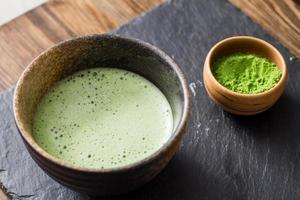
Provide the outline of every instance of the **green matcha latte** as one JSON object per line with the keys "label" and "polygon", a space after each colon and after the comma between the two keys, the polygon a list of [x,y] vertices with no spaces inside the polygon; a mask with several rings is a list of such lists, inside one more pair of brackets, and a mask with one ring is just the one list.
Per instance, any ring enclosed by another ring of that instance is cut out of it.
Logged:
{"label": "green matcha latte", "polygon": [[108,68],[96,68],[94,69],[81,71],[61,81],[51,90],[42,99],[38,106],[33,122],[33,134],[34,138],[39,145],[50,154],[70,164],[81,167],[102,169],[118,167],[133,163],[143,159],[156,151],[168,140],[172,133],[173,125],[173,118],[170,106],[166,98],[156,86],[144,78],[134,73],[118,69]]}

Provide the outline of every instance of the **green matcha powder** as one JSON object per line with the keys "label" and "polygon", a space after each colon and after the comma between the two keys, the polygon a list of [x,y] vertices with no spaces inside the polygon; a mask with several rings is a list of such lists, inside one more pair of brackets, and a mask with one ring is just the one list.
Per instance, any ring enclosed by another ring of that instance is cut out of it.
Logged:
{"label": "green matcha powder", "polygon": [[277,65],[270,61],[265,58],[260,57],[256,55],[248,53],[235,53],[221,58],[214,63],[212,70],[214,75],[218,82],[227,88],[236,92],[246,94],[254,94],[263,92],[268,90],[275,86],[280,79],[282,74]]}

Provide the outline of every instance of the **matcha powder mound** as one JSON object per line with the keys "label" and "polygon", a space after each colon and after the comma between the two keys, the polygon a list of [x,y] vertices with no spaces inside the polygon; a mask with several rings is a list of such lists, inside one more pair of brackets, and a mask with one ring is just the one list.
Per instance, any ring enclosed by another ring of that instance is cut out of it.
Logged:
{"label": "matcha powder mound", "polygon": [[214,63],[212,69],[214,75],[218,82],[227,88],[236,92],[247,94],[254,94],[263,92],[268,90],[275,86],[280,79],[282,74],[277,65],[264,58],[258,56],[253,54],[243,53],[235,53],[221,58]]}

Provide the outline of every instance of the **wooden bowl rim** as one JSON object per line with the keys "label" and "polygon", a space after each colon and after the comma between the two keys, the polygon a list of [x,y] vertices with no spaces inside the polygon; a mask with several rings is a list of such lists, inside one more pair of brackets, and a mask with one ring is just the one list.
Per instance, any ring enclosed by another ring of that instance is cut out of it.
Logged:
{"label": "wooden bowl rim", "polygon": [[[209,52],[206,59],[205,64],[208,68],[207,70],[208,74],[215,85],[220,88],[222,92],[226,93],[232,96],[252,98],[257,98],[267,96],[273,93],[274,92],[276,92],[277,88],[281,87],[283,84],[284,86],[287,79],[287,68],[286,63],[281,53],[272,45],[264,40],[261,39],[256,37],[250,36],[234,36],[232,37],[226,38],[220,41],[213,46]],[[281,63],[282,63],[282,75],[280,79],[276,84],[275,86],[270,89],[260,93],[252,94],[247,94],[236,92],[227,88],[218,82],[212,73],[210,64],[211,62],[211,56],[213,52],[223,44],[229,41],[236,40],[240,40],[243,39],[254,42],[254,41],[260,43],[260,44],[265,46],[270,50],[275,52],[277,58],[278,57],[279,58]]]}

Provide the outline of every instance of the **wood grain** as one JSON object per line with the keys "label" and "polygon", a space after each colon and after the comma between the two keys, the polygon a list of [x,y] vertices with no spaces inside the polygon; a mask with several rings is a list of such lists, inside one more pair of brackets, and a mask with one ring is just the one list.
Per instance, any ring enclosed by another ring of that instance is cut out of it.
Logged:
{"label": "wood grain", "polygon": [[296,57],[300,58],[300,0],[228,0],[233,4],[240,9],[251,18],[256,22],[261,25],[264,29],[277,39],[292,52]]}
{"label": "wood grain", "polygon": [[163,2],[165,0],[76,0],[50,0],[49,2],[31,11],[0,27],[0,87],[0,91],[10,86],[15,83],[22,72],[29,62],[41,52],[52,45],[60,41],[79,35],[84,35],[94,33],[101,33],[109,31],[139,15],[149,9]]}

